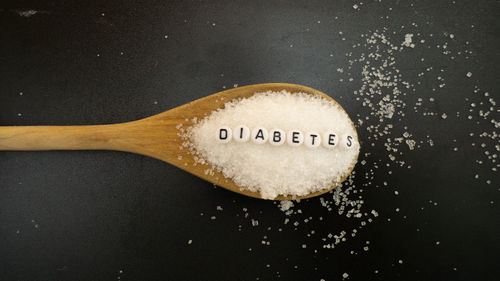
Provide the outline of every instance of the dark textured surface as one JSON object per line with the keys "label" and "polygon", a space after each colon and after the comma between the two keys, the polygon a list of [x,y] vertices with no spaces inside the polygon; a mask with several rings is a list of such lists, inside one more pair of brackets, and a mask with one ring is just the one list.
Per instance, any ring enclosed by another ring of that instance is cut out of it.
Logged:
{"label": "dark textured surface", "polygon": [[[133,154],[100,151],[0,152],[0,280],[321,280],[341,280],[344,272],[349,273],[349,280],[497,280],[500,227],[498,174],[474,162],[483,151],[473,147],[467,136],[472,131],[490,130],[490,124],[465,123],[470,102],[466,100],[477,86],[498,98],[499,5],[497,1],[367,1],[356,11],[351,1],[140,1],[109,1],[98,3],[59,1],[32,3],[0,4],[0,125],[57,125],[117,123],[146,117],[233,86],[270,82],[286,82],[307,85],[331,95],[354,117],[368,114],[351,94],[359,88],[359,70],[353,65],[353,83],[340,82],[337,68],[348,68],[346,55],[361,36],[385,27],[399,45],[406,33],[421,33],[429,47],[441,44],[443,32],[453,33],[459,42],[453,48],[472,51],[468,59],[459,58],[455,60],[425,47],[416,48],[399,60],[402,73],[416,74],[430,65],[437,69],[446,69],[446,86],[438,95],[429,90],[438,86],[436,80],[425,80],[405,98],[409,105],[404,111],[410,114],[417,97],[437,97],[433,110],[451,115],[460,110],[462,119],[449,118],[445,124],[438,118],[405,119],[403,123],[394,121],[395,128],[409,127],[424,140],[428,133],[436,143],[405,154],[403,159],[412,165],[411,169],[381,167],[370,184],[363,176],[356,177],[357,187],[364,184],[365,212],[376,209],[381,215],[355,237],[333,249],[323,249],[321,237],[360,225],[357,221],[323,210],[317,198],[303,201],[298,207],[305,213],[292,219],[301,221],[310,216],[314,220],[295,229],[291,224],[283,225],[284,215],[272,202],[248,198],[220,189],[160,161]],[[372,153],[365,159],[370,163],[387,163],[387,155],[382,146],[372,150],[368,144],[361,151]],[[261,224],[251,227],[250,218],[244,218],[244,208]],[[360,139],[366,144],[370,142],[365,128],[359,128]],[[372,167],[357,164],[356,173],[361,176]],[[30,17],[20,16],[19,11],[38,10]],[[271,246],[260,245],[264,235],[271,242]],[[426,57],[427,66],[419,65],[419,57]],[[387,180],[391,188],[376,188]],[[471,80],[464,76],[469,70],[474,74]],[[318,234],[312,238],[307,236],[312,229]],[[362,250],[369,240],[370,251]],[[480,174],[482,180],[474,180],[474,174]],[[486,185],[483,175],[492,180]]]}

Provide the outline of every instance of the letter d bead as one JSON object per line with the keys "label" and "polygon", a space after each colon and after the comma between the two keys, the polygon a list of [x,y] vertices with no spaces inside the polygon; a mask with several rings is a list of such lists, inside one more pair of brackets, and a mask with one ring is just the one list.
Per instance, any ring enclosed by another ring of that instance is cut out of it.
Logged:
{"label": "letter d bead", "polygon": [[216,138],[219,143],[227,143],[231,141],[232,136],[232,132],[230,128],[226,126],[223,126],[219,128],[216,133]]}
{"label": "letter d bead", "polygon": [[286,138],[287,144],[294,147],[299,146],[304,143],[304,135],[301,131],[297,130],[291,130],[287,132]]}

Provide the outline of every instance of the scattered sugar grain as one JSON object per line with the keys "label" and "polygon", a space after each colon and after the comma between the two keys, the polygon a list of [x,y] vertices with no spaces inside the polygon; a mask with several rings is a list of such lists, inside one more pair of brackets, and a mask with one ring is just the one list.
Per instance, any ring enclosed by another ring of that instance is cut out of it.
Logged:
{"label": "scattered sugar grain", "polygon": [[280,202],[280,210],[283,211],[287,211],[292,207],[294,206],[293,202],[289,200],[283,200],[281,201]]}

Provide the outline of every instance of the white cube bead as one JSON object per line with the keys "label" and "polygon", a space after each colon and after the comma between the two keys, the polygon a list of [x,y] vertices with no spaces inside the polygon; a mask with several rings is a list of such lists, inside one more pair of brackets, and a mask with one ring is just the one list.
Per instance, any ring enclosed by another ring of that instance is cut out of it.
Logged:
{"label": "white cube bead", "polygon": [[352,149],[354,146],[356,141],[354,137],[354,136],[348,134],[344,134],[341,139],[341,144],[342,148],[347,149]]}
{"label": "white cube bead", "polygon": [[321,135],[315,132],[308,132],[310,133],[306,133],[304,142],[307,147],[312,148],[317,148],[321,143]]}
{"label": "white cube bead", "polygon": [[283,144],[284,144],[286,137],[285,133],[283,130],[279,129],[270,130],[269,141],[271,145],[279,146]]}
{"label": "white cube bead", "polygon": [[291,146],[300,146],[304,141],[304,135],[301,131],[297,130],[291,130],[287,132],[287,144]]}
{"label": "white cube bead", "polygon": [[251,137],[252,141],[257,144],[262,144],[268,141],[268,133],[267,129],[261,127],[257,127],[252,130]]}
{"label": "white cube bead", "polygon": [[322,143],[325,148],[333,148],[337,146],[338,142],[338,136],[334,131],[330,130],[323,134],[323,138]]}
{"label": "white cube bead", "polygon": [[240,125],[235,128],[233,132],[233,139],[237,142],[247,142],[250,138],[250,129],[247,127],[243,125]]}
{"label": "white cube bead", "polygon": [[226,126],[223,126],[219,128],[216,133],[216,138],[219,143],[227,143],[231,141],[232,136],[232,132],[230,128]]}

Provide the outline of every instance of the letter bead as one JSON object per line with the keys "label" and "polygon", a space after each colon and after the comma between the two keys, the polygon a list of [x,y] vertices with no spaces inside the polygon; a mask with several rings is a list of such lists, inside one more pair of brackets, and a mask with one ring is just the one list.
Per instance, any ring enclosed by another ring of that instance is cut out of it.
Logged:
{"label": "letter bead", "polygon": [[310,148],[317,148],[321,143],[321,135],[317,133],[313,132],[310,132],[306,134],[305,139],[305,145]]}
{"label": "letter bead", "polygon": [[235,127],[233,134],[233,139],[237,142],[247,142],[250,138],[250,129],[247,127],[243,125],[242,125]]}
{"label": "letter bead", "polygon": [[299,146],[304,143],[304,135],[301,131],[297,130],[290,130],[289,132],[288,130],[286,137],[287,144],[294,147]]}
{"label": "letter bead", "polygon": [[252,141],[257,144],[262,144],[268,141],[268,131],[264,128],[260,127],[257,127],[252,130],[251,137]]}
{"label": "letter bead", "polygon": [[275,130],[271,130],[269,137],[269,141],[271,145],[280,146],[284,144],[286,136],[284,131],[280,129],[273,129]]}
{"label": "letter bead", "polygon": [[230,128],[226,126],[223,126],[219,128],[216,133],[216,138],[219,143],[227,143],[231,141],[232,136],[232,132]]}
{"label": "letter bead", "polygon": [[342,136],[341,143],[342,148],[347,149],[352,149],[354,147],[355,141],[354,137],[351,135],[346,134]]}
{"label": "letter bead", "polygon": [[333,148],[337,146],[338,142],[338,136],[334,131],[330,130],[324,133],[322,143],[325,148]]}

